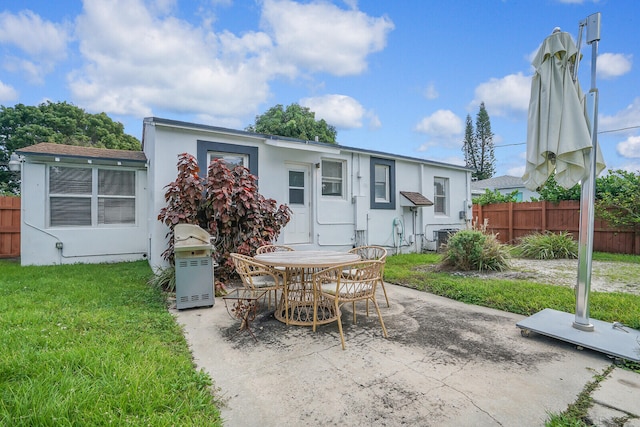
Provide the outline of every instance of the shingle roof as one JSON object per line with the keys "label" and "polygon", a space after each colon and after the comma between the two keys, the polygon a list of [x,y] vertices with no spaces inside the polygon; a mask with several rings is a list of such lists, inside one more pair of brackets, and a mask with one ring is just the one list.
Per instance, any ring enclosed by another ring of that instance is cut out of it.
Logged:
{"label": "shingle roof", "polygon": [[416,206],[432,206],[434,203],[420,193],[416,192],[400,191],[400,194],[405,197],[410,201]]}
{"label": "shingle roof", "polygon": [[118,160],[134,162],[145,162],[148,160],[142,151],[119,150],[99,148],[78,146],[50,143],[40,143],[16,150],[20,154],[26,154],[54,156],[76,158],[98,159],[113,160]]}

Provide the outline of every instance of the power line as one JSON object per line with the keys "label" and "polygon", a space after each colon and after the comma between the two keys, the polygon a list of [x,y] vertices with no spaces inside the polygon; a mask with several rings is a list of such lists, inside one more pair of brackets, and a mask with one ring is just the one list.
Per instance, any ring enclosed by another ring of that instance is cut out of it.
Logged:
{"label": "power line", "polygon": [[[599,133],[597,134],[611,133],[623,131],[632,129],[636,129],[640,128],[640,126],[631,126],[627,127],[615,129],[602,131],[597,132]],[[505,147],[513,146],[526,145],[526,142],[523,142],[519,143],[495,145],[494,148],[498,148]]]}

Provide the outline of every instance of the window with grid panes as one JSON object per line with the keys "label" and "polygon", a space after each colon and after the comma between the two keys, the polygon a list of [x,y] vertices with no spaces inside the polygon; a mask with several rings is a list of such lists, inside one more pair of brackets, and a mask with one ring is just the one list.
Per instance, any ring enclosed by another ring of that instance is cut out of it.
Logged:
{"label": "window with grid panes", "polygon": [[53,227],[76,226],[118,225],[135,224],[135,171],[129,170],[79,167],[49,166],[49,225]]}
{"label": "window with grid panes", "polygon": [[322,196],[336,196],[343,197],[343,174],[344,162],[333,160],[322,160]]}
{"label": "window with grid panes", "polygon": [[448,215],[448,191],[449,179],[440,177],[434,177],[434,213],[444,215]]}

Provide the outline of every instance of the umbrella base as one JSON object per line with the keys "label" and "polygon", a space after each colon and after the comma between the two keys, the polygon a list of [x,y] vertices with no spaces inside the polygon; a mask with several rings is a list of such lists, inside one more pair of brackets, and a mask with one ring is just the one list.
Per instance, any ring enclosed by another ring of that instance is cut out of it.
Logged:
{"label": "umbrella base", "polygon": [[640,331],[615,323],[610,323],[593,319],[589,320],[593,326],[593,330],[582,330],[573,326],[576,315],[550,309],[545,309],[515,324],[522,329],[523,337],[531,331],[612,356],[640,363]]}

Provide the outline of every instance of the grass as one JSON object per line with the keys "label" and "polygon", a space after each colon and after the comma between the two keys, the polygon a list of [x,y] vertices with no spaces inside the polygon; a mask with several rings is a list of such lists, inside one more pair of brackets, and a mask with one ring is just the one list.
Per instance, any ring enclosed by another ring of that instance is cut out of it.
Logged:
{"label": "grass", "polygon": [[[440,262],[440,254],[410,254],[387,257],[385,271],[385,281],[400,284],[463,302],[497,309],[529,316],[545,308],[550,308],[571,313],[575,313],[575,295],[573,289],[561,286],[547,285],[521,280],[506,280],[479,278],[434,271],[428,267]],[[626,293],[612,293],[590,292],[590,317],[609,322],[618,321],[634,329],[640,329],[640,296]],[[593,382],[588,383],[575,402],[560,414],[550,414],[546,426],[555,427],[585,426],[589,408],[592,403],[591,394],[613,367],[612,365],[603,375],[596,376]],[[634,275],[640,271],[640,257],[629,255],[594,253],[593,260],[639,264],[634,270]],[[626,360],[621,367],[640,373],[640,364]]]}
{"label": "grass", "polygon": [[163,292],[146,285],[151,273],[147,262],[111,264],[34,267],[20,267],[16,262],[0,261],[0,384],[0,425],[25,426],[125,425],[184,426],[221,425],[217,403],[211,393],[211,381],[206,373],[196,370],[181,329],[167,310]]}
{"label": "grass", "polygon": [[[575,311],[575,296],[572,288],[537,283],[523,280],[490,279],[457,275],[445,272],[435,272],[425,267],[438,263],[441,257],[436,254],[411,254],[409,255],[397,255],[388,257],[385,269],[385,280],[460,301],[529,316],[545,308],[549,308],[571,313]],[[640,296],[631,294],[619,293],[590,292],[590,317],[609,322],[617,321],[635,329],[640,329]]]}
{"label": "grass", "polygon": [[[206,373],[196,370],[181,329],[166,309],[165,298],[162,291],[146,284],[152,273],[146,262],[112,264],[21,267],[16,262],[0,261],[0,425],[25,426],[125,425],[184,426],[221,425],[218,400],[211,392],[211,380]],[[465,302],[528,315],[547,307],[572,312],[576,300],[571,289],[519,280],[490,280],[432,271],[426,267],[440,261],[439,254],[410,254],[387,257],[385,280]],[[591,317],[607,321],[619,321],[633,328],[640,329],[640,296],[616,293],[591,293]],[[639,263],[640,257],[595,253],[593,259],[612,262]],[[557,426],[579,425],[580,420],[575,411],[552,416]],[[638,364],[631,364],[631,369],[640,371]]]}

